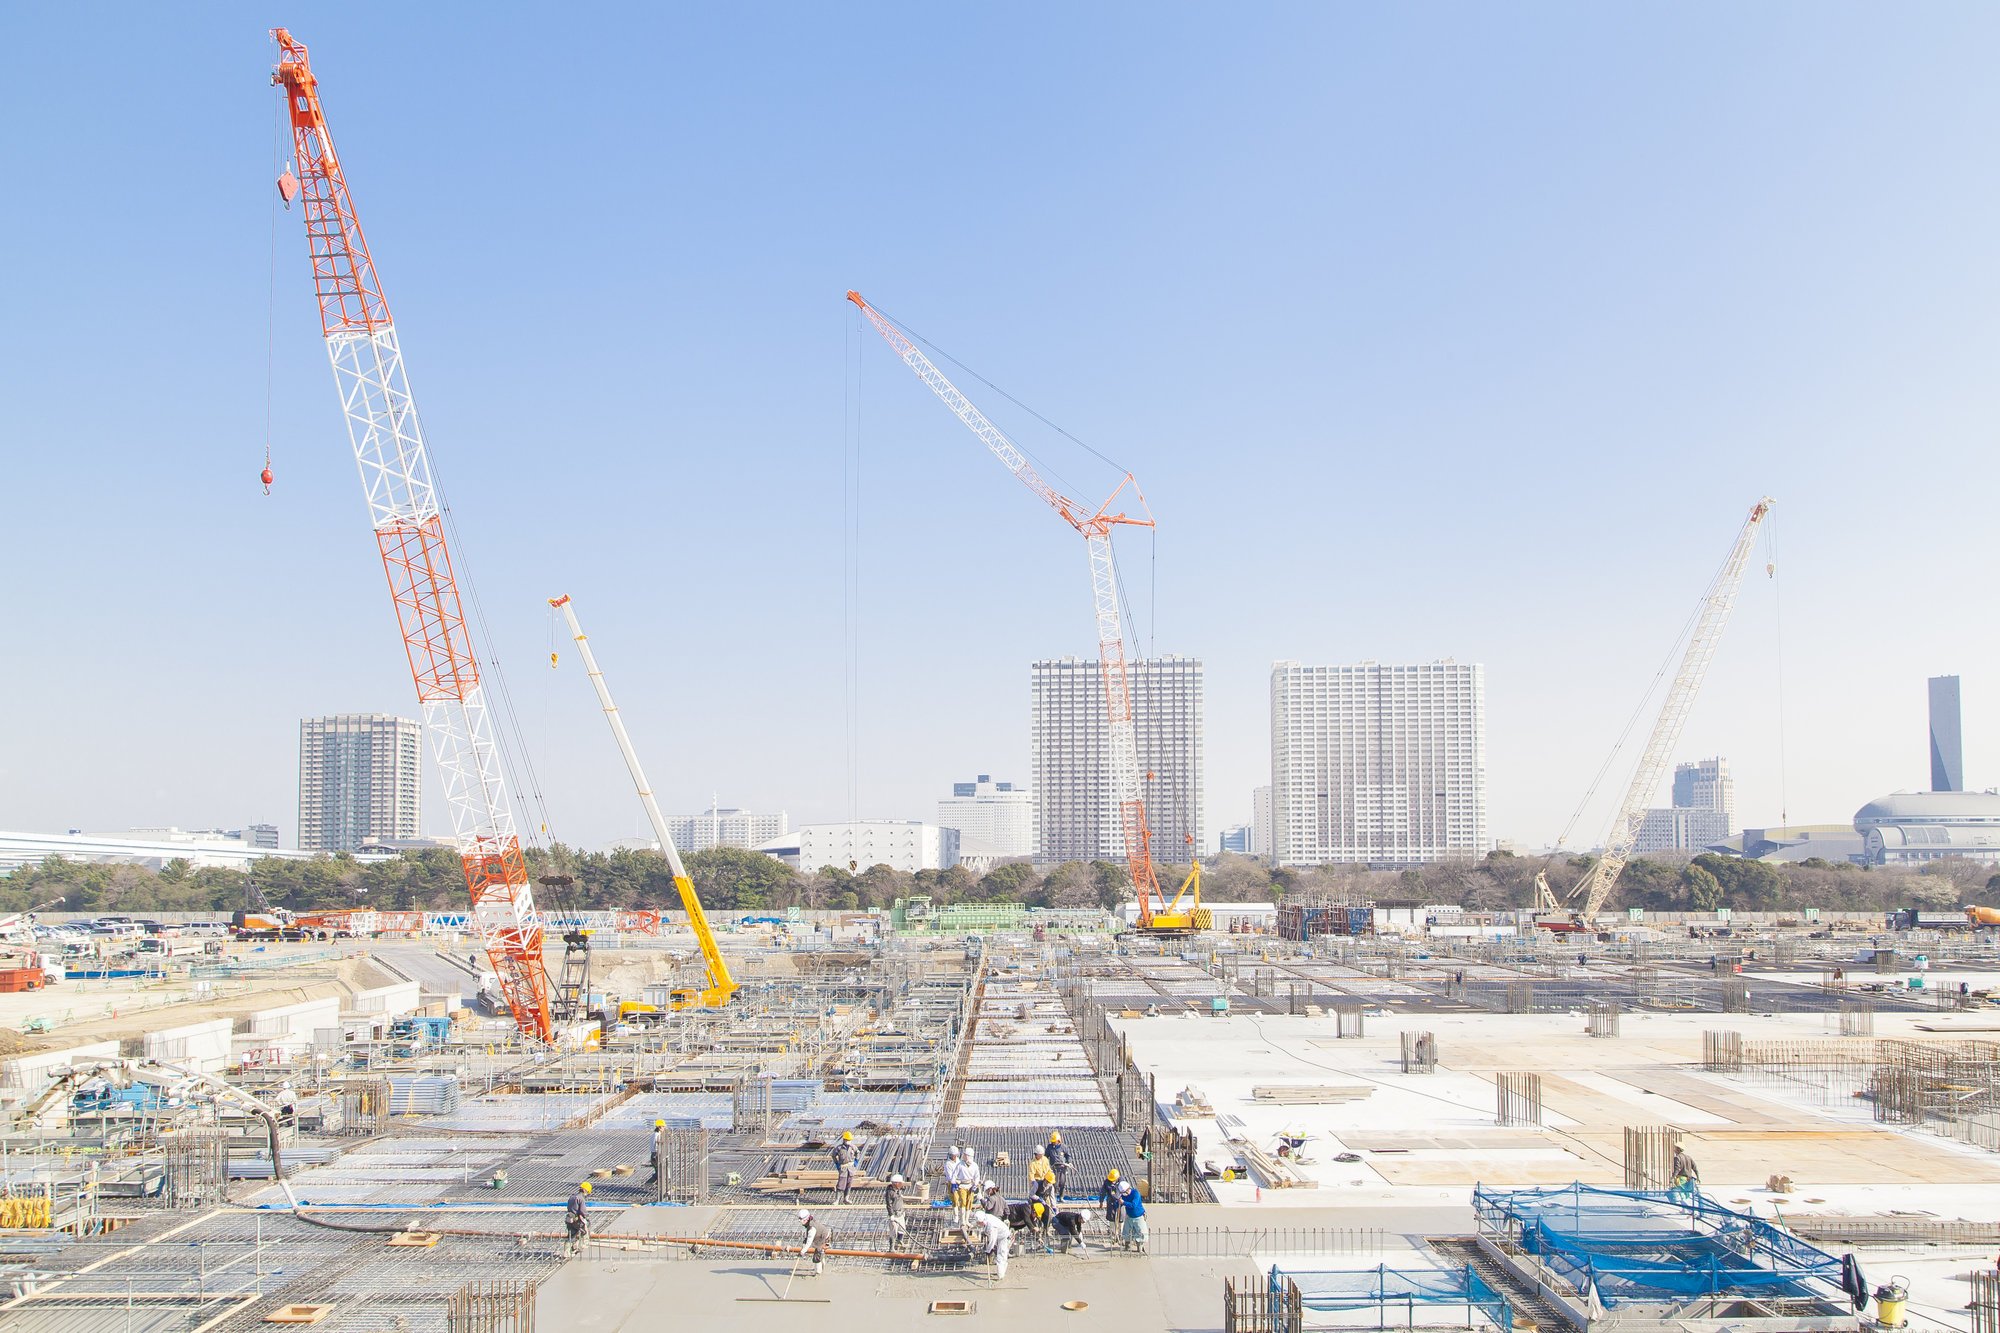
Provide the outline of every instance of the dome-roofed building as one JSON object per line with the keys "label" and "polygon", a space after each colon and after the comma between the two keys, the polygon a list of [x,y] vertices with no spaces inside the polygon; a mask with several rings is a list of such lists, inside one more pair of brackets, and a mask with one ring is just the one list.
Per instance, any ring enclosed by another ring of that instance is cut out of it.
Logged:
{"label": "dome-roofed building", "polygon": [[1956,855],[1988,863],[2000,863],[2000,792],[1918,792],[1898,791],[1867,803],[1855,814],[1854,827],[1865,839],[1865,860],[1876,865],[1914,864]]}

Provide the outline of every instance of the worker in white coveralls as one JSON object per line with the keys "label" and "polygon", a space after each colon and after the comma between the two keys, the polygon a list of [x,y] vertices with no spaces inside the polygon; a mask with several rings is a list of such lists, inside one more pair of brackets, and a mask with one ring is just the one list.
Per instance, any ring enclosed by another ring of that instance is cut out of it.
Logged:
{"label": "worker in white coveralls", "polygon": [[1011,1250],[1012,1230],[1004,1218],[981,1208],[974,1213],[974,1221],[984,1230],[984,1242],[981,1252],[989,1257],[994,1266],[997,1278],[1004,1279]]}

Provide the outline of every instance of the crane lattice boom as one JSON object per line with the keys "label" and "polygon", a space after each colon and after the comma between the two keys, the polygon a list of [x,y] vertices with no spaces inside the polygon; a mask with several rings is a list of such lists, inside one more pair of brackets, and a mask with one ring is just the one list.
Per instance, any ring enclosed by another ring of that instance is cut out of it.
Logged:
{"label": "crane lattice boom", "polygon": [[1111,505],[1129,483],[1143,506],[1144,502],[1130,473],[1103,505],[1093,511],[1057,491],[1036,473],[1020,450],[964,396],[914,344],[852,290],[846,295],[874,325],[898,356],[971,429],[1000,461],[1086,539],[1100,649],[1100,664],[1107,711],[1109,786],[1119,813],[1119,830],[1143,925],[1151,922],[1156,897],[1165,906],[1150,852],[1150,833],[1141,786],[1129,673],[1122,636],[1119,592],[1110,534],[1115,525],[1153,526],[1153,519],[1109,513]]}
{"label": "crane lattice boom", "polygon": [[292,131],[316,294],[342,408],[451,816],[482,941],[520,1030],[545,1041],[553,1038],[542,952],[542,932],[506,791],[497,747],[444,533],[443,519],[393,323],[328,130],[306,48],[283,29],[276,30],[282,56],[272,81],[284,90]]}
{"label": "crane lattice boom", "polygon": [[1569,896],[1583,898],[1582,923],[1588,925],[1603,906],[1631,854],[1641,830],[1647,807],[1662,783],[1700,687],[1719,646],[1721,635],[1731,612],[1757,531],[1775,501],[1765,496],[1754,505],[1729,554],[1710,587],[1676,675],[1607,840],[1606,850]]}
{"label": "crane lattice boom", "polygon": [[[642,806],[667,861],[681,902],[688,915],[707,967],[708,986],[688,1002],[714,1008],[725,1004],[739,990],[711,929],[697,893],[685,869],[667,825],[586,637],[582,632],[569,595],[550,600],[550,605],[563,611],[592,684],[639,795]],[[655,928],[659,917],[654,913]]]}

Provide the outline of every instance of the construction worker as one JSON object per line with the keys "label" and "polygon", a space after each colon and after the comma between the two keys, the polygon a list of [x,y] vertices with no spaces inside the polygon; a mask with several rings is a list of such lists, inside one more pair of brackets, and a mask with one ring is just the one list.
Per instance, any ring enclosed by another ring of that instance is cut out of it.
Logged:
{"label": "construction worker", "polygon": [[980,1207],[986,1212],[1004,1217],[1007,1209],[1007,1203],[996,1182],[988,1178],[983,1184],[980,1202]]}
{"label": "construction worker", "polygon": [[1054,1215],[1054,1229],[1059,1253],[1067,1253],[1072,1245],[1085,1252],[1088,1248],[1083,1236],[1088,1215],[1085,1209],[1060,1209]]}
{"label": "construction worker", "polygon": [[281,1122],[288,1125],[295,1123],[297,1098],[290,1082],[287,1080],[282,1082],[277,1094],[277,1102]]}
{"label": "construction worker", "polygon": [[904,1178],[899,1174],[892,1174],[884,1193],[885,1210],[891,1230],[891,1247],[898,1246],[904,1242],[908,1231],[903,1194]]}
{"label": "construction worker", "polygon": [[957,1146],[949,1148],[948,1162],[945,1171],[946,1181],[951,1190],[954,1212],[954,1222],[962,1225],[968,1221],[974,1204],[978,1175],[977,1167],[969,1159],[969,1154],[962,1154]]}
{"label": "construction worker", "polygon": [[1048,1161],[1044,1147],[1038,1145],[1034,1148],[1029,1168],[1030,1199],[1044,1202],[1053,1207],[1055,1200],[1055,1175]]}
{"label": "construction worker", "polygon": [[1099,1190],[1098,1200],[1105,1210],[1107,1223],[1115,1229],[1120,1220],[1121,1207],[1120,1190],[1120,1174],[1116,1168],[1111,1168]]}
{"label": "construction worker", "polygon": [[1672,1178],[1672,1188],[1674,1192],[1693,1194],[1699,1191],[1699,1174],[1697,1165],[1685,1149],[1677,1146],[1674,1153],[1669,1173]]}
{"label": "construction worker", "polygon": [[1121,1234],[1121,1244],[1123,1248],[1144,1253],[1148,1238],[1144,1200],[1129,1180],[1118,1183],[1119,1205],[1124,1217]]}
{"label": "construction worker", "polygon": [[1063,1145],[1060,1130],[1052,1131],[1045,1153],[1054,1179],[1054,1196],[1058,1203],[1067,1197],[1066,1181],[1070,1163],[1069,1153]]}
{"label": "construction worker", "polygon": [[1012,1229],[1001,1215],[983,1209],[975,1212],[974,1219],[984,1232],[982,1251],[994,1264],[996,1278],[1004,1280],[1012,1241]]}
{"label": "construction worker", "polygon": [[581,1183],[567,1202],[566,1219],[569,1249],[573,1252],[581,1248],[582,1242],[588,1236],[587,1207],[588,1197],[592,1190],[592,1185],[587,1181]]}
{"label": "construction worker", "polygon": [[828,1229],[816,1219],[809,1210],[802,1208],[796,1212],[804,1230],[804,1237],[799,1253],[803,1256],[809,1255],[814,1259],[814,1277],[822,1276],[830,1235]]}
{"label": "construction worker", "polygon": [[652,1150],[651,1149],[653,1174],[647,1185],[658,1187],[660,1195],[664,1196],[668,1176],[666,1158],[666,1123],[664,1119],[656,1119],[653,1125]]}
{"label": "construction worker", "polygon": [[833,1201],[838,1205],[846,1205],[855,1177],[855,1164],[859,1155],[853,1143],[853,1133],[846,1130],[834,1148],[831,1155],[838,1172]]}

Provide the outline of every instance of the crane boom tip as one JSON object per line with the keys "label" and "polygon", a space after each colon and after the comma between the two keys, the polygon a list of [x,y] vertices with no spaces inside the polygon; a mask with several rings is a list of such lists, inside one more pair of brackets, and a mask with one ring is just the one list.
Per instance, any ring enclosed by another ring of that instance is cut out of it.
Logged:
{"label": "crane boom tip", "polygon": [[857,291],[853,290],[849,290],[846,295],[847,300],[857,305],[857,307],[866,308],[866,304]]}
{"label": "crane boom tip", "polygon": [[556,598],[549,599],[548,603],[552,608],[561,606],[569,602],[570,597],[566,594]]}

